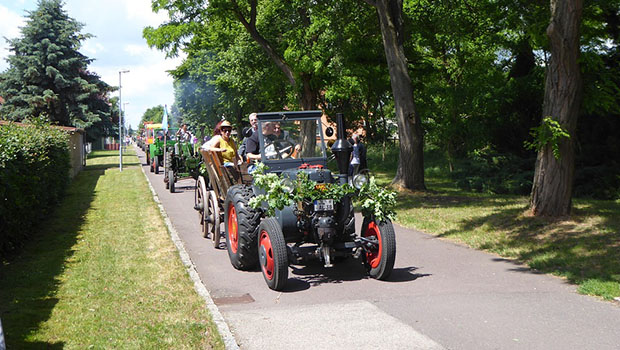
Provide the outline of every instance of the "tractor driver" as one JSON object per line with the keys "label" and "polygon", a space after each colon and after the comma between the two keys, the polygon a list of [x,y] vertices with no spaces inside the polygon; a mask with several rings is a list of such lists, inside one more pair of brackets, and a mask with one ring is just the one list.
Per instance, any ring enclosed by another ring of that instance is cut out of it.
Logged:
{"label": "tractor driver", "polygon": [[[254,132],[247,140],[246,145],[246,152],[247,160],[252,163],[248,168],[248,172],[251,173],[255,168],[255,162],[260,161],[261,156],[260,153],[260,145],[259,141],[258,132]],[[262,133],[264,137],[266,145],[271,144],[276,137],[275,132],[275,122],[267,122],[262,125]]]}

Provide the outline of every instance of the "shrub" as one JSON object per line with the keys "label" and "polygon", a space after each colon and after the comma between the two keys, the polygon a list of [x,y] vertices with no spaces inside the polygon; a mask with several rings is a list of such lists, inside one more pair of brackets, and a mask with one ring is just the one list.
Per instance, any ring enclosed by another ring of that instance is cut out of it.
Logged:
{"label": "shrub", "polygon": [[70,159],[68,147],[68,135],[61,130],[53,128],[47,125],[17,125],[12,123],[7,125],[0,125],[0,257],[20,246],[29,238],[32,230],[37,222],[46,217],[61,199],[69,181]]}
{"label": "shrub", "polygon": [[473,152],[469,158],[458,161],[457,170],[452,173],[451,177],[456,183],[459,188],[469,191],[499,194],[511,194],[526,195],[530,193],[533,181],[535,158],[523,158],[510,154],[502,154],[485,149]]}

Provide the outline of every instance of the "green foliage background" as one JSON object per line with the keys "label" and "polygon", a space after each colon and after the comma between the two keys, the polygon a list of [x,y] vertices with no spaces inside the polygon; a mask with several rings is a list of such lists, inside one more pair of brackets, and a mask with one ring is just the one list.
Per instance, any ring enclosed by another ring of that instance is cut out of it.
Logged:
{"label": "green foliage background", "polygon": [[[182,51],[188,56],[174,72],[176,99],[182,117],[194,127],[212,127],[223,115],[239,128],[247,125],[247,115],[252,112],[300,108],[299,97],[306,92],[318,92],[315,105],[331,116],[343,111],[350,130],[361,126],[366,132],[365,142],[383,147],[398,138],[390,80],[376,11],[362,0],[344,0],[324,2],[269,0],[249,1],[157,0],[152,8],[169,13],[169,21],[156,28],[145,28],[144,35],[148,43],[172,56]],[[531,130],[541,124],[545,70],[550,55],[546,31],[550,16],[549,2],[529,0],[481,0],[459,1],[405,0],[403,4],[403,43],[414,88],[414,99],[423,124],[425,148],[447,159],[449,171],[462,188],[499,193],[522,193],[532,182],[526,175],[534,166],[536,151],[525,147],[526,142],[532,143]],[[576,135],[569,135],[576,143],[576,194],[604,198],[618,198],[620,159],[620,58],[620,0],[595,0],[584,3],[580,63],[584,85],[584,97]],[[292,85],[247,30],[237,13],[251,19],[251,4],[256,4],[255,29],[293,71],[296,85]]]}

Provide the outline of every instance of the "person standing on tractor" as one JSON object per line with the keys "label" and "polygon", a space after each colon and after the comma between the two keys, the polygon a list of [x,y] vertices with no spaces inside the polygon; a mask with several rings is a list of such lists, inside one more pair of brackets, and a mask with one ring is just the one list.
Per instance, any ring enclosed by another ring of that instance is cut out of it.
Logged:
{"label": "person standing on tractor", "polygon": [[186,123],[183,123],[181,127],[177,132],[176,137],[177,135],[177,140],[181,142],[191,142],[193,136],[189,130],[188,131],[188,127]]}
{"label": "person standing on tractor", "polygon": [[258,129],[258,122],[257,113],[251,113],[249,116],[249,121],[251,126],[250,130],[246,129],[247,131],[244,130],[244,138],[240,147],[238,153],[241,159],[246,159],[247,145],[247,141],[251,135],[255,133]]}
{"label": "person standing on tractor", "polygon": [[227,167],[231,167],[242,162],[237,153],[237,148],[235,142],[231,137],[232,127],[231,123],[226,120],[221,120],[216,126],[214,130],[214,136],[202,146],[203,149],[209,151],[221,152],[223,165]]}

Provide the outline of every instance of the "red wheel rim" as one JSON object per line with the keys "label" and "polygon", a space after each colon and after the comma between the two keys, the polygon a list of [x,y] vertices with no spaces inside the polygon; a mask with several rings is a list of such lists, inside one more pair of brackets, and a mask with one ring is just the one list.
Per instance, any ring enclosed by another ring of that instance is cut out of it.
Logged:
{"label": "red wheel rim", "polygon": [[364,237],[376,236],[378,241],[379,246],[377,251],[367,251],[366,254],[367,261],[372,268],[377,268],[380,263],[382,255],[382,244],[380,231],[375,221],[371,221],[368,225],[364,233]]}
{"label": "red wheel rim", "polygon": [[264,254],[264,262],[261,267],[267,279],[272,280],[274,276],[274,268],[275,264],[274,262],[273,251],[269,236],[265,230],[261,230],[259,244],[260,254]]}
{"label": "red wheel rim", "polygon": [[230,247],[233,253],[236,253],[238,248],[238,227],[235,206],[231,203],[229,206],[229,212],[227,225],[230,245]]}

